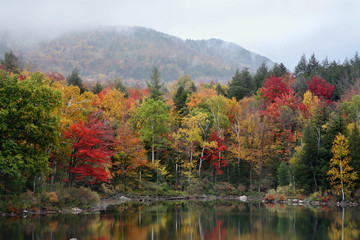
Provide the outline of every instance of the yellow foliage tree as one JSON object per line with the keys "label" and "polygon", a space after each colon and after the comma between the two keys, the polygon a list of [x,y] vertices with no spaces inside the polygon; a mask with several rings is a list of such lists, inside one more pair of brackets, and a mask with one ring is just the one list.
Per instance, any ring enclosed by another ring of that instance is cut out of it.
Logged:
{"label": "yellow foliage tree", "polygon": [[202,122],[206,121],[207,115],[199,111],[196,115],[189,115],[183,119],[183,123],[181,128],[175,133],[173,135],[176,145],[178,145],[178,149],[189,157],[189,164],[186,164],[188,171],[189,169],[188,178],[189,183],[192,177],[192,170],[194,167],[194,155],[196,155],[195,149],[198,144],[202,142],[202,136],[201,138],[202,130],[200,126]]}
{"label": "yellow foliage tree", "polygon": [[327,173],[330,184],[333,188],[333,190],[336,195],[341,195],[343,202],[345,199],[345,195],[349,196],[355,185],[355,181],[358,179],[357,174],[349,164],[350,163],[350,159],[348,147],[348,141],[345,136],[339,133],[334,140],[333,145],[331,151],[333,153],[333,157],[330,161],[330,169]]}

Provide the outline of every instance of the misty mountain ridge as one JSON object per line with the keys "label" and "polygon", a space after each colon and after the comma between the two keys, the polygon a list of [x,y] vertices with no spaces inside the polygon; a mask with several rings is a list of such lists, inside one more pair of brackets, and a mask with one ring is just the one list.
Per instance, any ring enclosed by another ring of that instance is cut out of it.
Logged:
{"label": "misty mountain ridge", "polygon": [[[230,81],[236,70],[246,68],[253,72],[264,62],[271,68],[274,64],[270,59],[251,52],[236,44],[217,39],[201,40],[186,40],[150,29],[142,27],[98,27],[64,33],[50,40],[45,40],[21,49],[12,49],[16,52],[21,52],[26,62],[30,64],[34,70],[39,70],[45,72],[58,72],[68,76],[76,66],[85,80],[95,81],[115,78],[119,76],[125,79],[128,84],[140,84],[149,79],[149,74],[154,66],[158,67],[161,72],[163,81],[168,82],[174,81],[181,75],[188,74],[196,82],[208,82],[212,81],[225,83]],[[8,49],[3,40],[0,44],[0,50],[4,51]]]}

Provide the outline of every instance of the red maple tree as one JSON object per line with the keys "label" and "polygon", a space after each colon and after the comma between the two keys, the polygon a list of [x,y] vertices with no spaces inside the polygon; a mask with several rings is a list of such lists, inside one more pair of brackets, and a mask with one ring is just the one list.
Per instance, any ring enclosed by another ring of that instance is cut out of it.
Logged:
{"label": "red maple tree", "polygon": [[277,98],[281,98],[283,95],[287,95],[291,94],[291,89],[290,85],[285,82],[284,82],[282,77],[275,77],[275,75],[272,75],[271,77],[264,82],[264,85],[260,90],[264,99],[264,103],[267,104],[274,102]]}
{"label": "red maple tree", "polygon": [[216,171],[216,175],[220,175],[224,172],[220,168],[226,166],[227,162],[223,156],[221,156],[221,152],[226,150],[227,149],[225,145],[223,143],[223,139],[222,139],[218,136],[218,132],[214,132],[208,137],[208,142],[215,142],[217,143],[217,147],[213,147],[205,150],[204,152],[204,156],[201,158],[204,160],[210,165],[211,164],[214,168]]}
{"label": "red maple tree", "polygon": [[70,186],[76,180],[88,182],[86,183],[104,182],[108,181],[111,173],[105,169],[111,166],[111,157],[113,154],[113,133],[111,128],[97,116],[91,113],[86,122],[79,122],[71,126],[69,130],[63,134],[70,140],[72,145],[71,149],[72,149],[67,167],[68,171]]}
{"label": "red maple tree", "polygon": [[306,80],[306,84],[308,84],[308,88],[307,89],[311,91],[314,95],[318,96],[321,100],[325,101],[329,101],[331,98],[334,90],[334,86],[328,83],[326,83],[324,79],[316,75],[312,78],[311,82],[307,81]]}

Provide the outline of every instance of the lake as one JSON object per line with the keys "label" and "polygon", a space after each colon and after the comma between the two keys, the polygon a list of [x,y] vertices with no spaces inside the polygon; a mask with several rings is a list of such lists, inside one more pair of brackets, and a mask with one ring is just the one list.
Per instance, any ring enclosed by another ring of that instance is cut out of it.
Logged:
{"label": "lake", "polygon": [[345,239],[358,239],[360,227],[360,212],[358,208],[313,207],[278,205],[272,205],[260,203],[243,203],[239,201],[217,201],[153,202],[147,205],[132,202],[110,207],[99,213],[89,213],[76,215],[70,214],[54,214],[46,216],[10,217],[0,218],[0,239],[69,239],[73,238],[78,240],[87,239],[96,240],[119,239],[209,239]]}

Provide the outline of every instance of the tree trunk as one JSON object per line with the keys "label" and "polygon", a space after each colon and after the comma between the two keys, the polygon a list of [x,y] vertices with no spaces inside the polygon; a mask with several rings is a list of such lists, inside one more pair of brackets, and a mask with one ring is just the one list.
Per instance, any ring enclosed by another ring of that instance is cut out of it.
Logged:
{"label": "tree trunk", "polygon": [[152,165],[154,165],[154,158],[155,160],[154,151],[154,144],[152,144]]}
{"label": "tree trunk", "polygon": [[316,177],[314,168],[312,164],[311,163],[311,167],[313,174],[314,182],[316,190],[318,190],[318,187]]}
{"label": "tree trunk", "polygon": [[199,177],[200,182],[201,180],[201,171],[203,159],[205,147],[203,147],[202,150],[200,159],[199,164],[199,171],[198,169]]}
{"label": "tree trunk", "polygon": [[178,169],[178,164],[176,161],[176,170],[175,168],[176,172],[175,174],[176,176],[176,185],[179,186],[179,182]]}
{"label": "tree trunk", "polygon": [[258,191],[260,194],[260,188],[261,174],[261,167],[259,171],[258,185]]}
{"label": "tree trunk", "polygon": [[342,162],[340,159],[340,173],[341,187],[342,197],[342,201],[344,201],[344,190],[343,185],[342,170]]}
{"label": "tree trunk", "polygon": [[254,188],[253,187],[252,178],[252,166],[250,166],[250,173],[249,177],[250,183],[250,189]]}
{"label": "tree trunk", "polygon": [[140,164],[139,175],[139,180],[141,183],[142,179],[142,168]]}
{"label": "tree trunk", "polygon": [[191,142],[190,147],[190,164],[189,171],[189,175],[188,180],[190,184],[191,181],[192,168],[193,156],[193,142]]}
{"label": "tree trunk", "polygon": [[35,193],[36,189],[36,175],[34,175],[33,186],[33,190]]}
{"label": "tree trunk", "polygon": [[55,174],[56,176],[57,166],[57,157],[55,156],[54,155],[53,166],[51,177],[50,187],[50,191],[52,191],[54,182]]}

